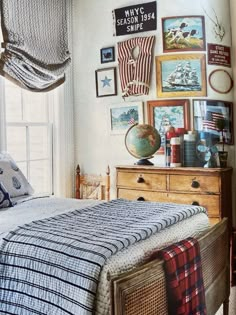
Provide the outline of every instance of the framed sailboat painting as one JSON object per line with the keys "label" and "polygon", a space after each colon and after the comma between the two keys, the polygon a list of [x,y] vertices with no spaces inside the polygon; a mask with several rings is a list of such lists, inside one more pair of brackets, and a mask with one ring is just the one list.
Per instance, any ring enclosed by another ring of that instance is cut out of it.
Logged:
{"label": "framed sailboat painting", "polygon": [[197,53],[191,54],[185,54],[165,55],[156,57],[156,70],[157,92],[157,97],[175,97],[182,96],[186,97],[205,96],[207,95],[206,84],[206,61],[205,54]]}

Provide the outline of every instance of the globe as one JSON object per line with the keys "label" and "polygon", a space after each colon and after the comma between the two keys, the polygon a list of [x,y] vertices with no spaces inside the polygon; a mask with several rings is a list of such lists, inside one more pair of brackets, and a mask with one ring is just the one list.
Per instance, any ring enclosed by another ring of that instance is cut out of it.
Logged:
{"label": "globe", "polygon": [[125,138],[125,144],[126,148],[131,155],[139,159],[135,164],[142,165],[154,165],[148,159],[152,158],[154,153],[160,148],[161,143],[161,139],[160,135],[156,129],[152,126],[148,124],[135,124],[130,127],[126,133]]}

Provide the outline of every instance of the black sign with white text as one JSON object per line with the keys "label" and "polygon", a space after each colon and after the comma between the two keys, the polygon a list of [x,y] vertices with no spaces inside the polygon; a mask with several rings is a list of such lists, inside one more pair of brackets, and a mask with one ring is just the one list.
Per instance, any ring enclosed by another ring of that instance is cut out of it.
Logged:
{"label": "black sign with white text", "polygon": [[113,10],[114,30],[114,36],[125,35],[136,33],[149,31],[156,30],[156,1],[153,2],[140,4],[121,8]]}

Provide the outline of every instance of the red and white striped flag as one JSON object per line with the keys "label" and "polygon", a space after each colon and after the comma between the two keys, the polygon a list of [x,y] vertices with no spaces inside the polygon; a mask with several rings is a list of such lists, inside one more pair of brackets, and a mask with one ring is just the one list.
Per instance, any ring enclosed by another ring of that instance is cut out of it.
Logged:
{"label": "red and white striped flag", "polygon": [[205,119],[203,121],[203,128],[205,129],[209,129],[218,131],[217,126],[216,128],[216,123],[218,119],[223,119],[225,118],[223,114],[221,113],[214,112],[208,111],[207,111]]}
{"label": "red and white striped flag", "polygon": [[134,118],[133,117],[129,120],[128,124],[131,124],[129,125],[134,124],[136,123]]}

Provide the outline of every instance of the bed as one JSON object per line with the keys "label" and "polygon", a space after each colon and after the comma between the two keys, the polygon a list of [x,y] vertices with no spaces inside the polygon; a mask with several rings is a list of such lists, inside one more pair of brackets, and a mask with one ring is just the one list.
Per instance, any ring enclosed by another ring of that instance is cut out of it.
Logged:
{"label": "bed", "polygon": [[[229,247],[226,219],[209,229],[209,223],[205,213],[200,211],[183,221],[178,222],[144,239],[124,248],[115,255],[111,255],[106,261],[99,276],[95,301],[96,314],[127,314],[143,314],[167,314],[167,298],[165,278],[163,267],[163,261],[156,259],[146,263],[146,259],[154,249],[163,247],[191,235],[198,238],[201,250],[206,297],[207,314],[214,314],[220,306],[224,302],[224,315],[227,314],[230,285],[229,278]],[[94,200],[84,200],[56,198],[35,195],[13,198],[18,203],[12,207],[1,208],[0,233],[1,239],[9,238],[8,232],[13,230],[22,225],[27,227],[33,224],[45,224],[49,219],[50,225],[54,218],[68,217],[76,210],[82,219],[86,211],[90,216],[92,212],[100,216],[105,207],[119,206],[120,201],[127,212],[129,205],[122,200],[113,200],[109,202]],[[0,296],[5,302],[0,304],[0,312],[19,314],[49,314],[42,306],[35,306],[35,311],[24,309],[23,313],[6,308],[6,300],[14,305],[13,296]],[[6,290],[6,282],[1,271],[0,292]],[[90,314],[94,312],[77,310],[68,312],[70,314]],[[141,216],[142,203],[136,201],[135,206]],[[54,314],[67,314],[65,305],[63,309]],[[165,207],[176,209],[176,204],[165,205]],[[5,249],[3,245],[4,241],[1,241],[1,254]],[[156,203],[146,204],[151,209]],[[4,263],[1,255],[1,268]],[[221,255],[215,255],[217,250]],[[23,245],[19,250],[23,250]]]}

